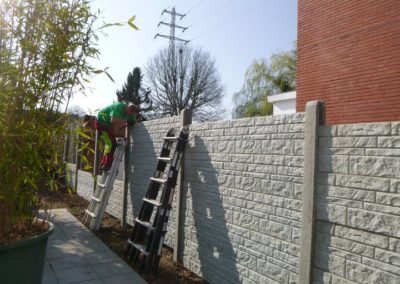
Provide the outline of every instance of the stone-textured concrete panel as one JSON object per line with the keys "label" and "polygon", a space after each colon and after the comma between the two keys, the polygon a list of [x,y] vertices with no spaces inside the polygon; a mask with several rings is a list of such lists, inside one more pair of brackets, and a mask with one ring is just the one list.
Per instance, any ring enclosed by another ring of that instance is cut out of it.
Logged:
{"label": "stone-textured concrete panel", "polygon": [[[197,123],[191,126],[190,141],[186,148],[183,205],[183,264],[210,283],[299,283],[299,261],[304,165],[304,113],[290,115],[270,116],[219,122]],[[318,150],[317,197],[316,251],[314,262],[314,283],[395,283],[399,282],[400,250],[400,122],[319,126],[320,141]],[[132,224],[134,215],[137,214],[155,166],[164,135],[171,126],[179,126],[179,118],[167,118],[135,125],[132,139],[128,202],[128,223]],[[116,183],[107,211],[120,218],[122,202],[122,183]],[[81,172],[78,177],[78,193],[89,199],[93,188],[90,175]],[[173,247],[175,222],[172,217],[165,243]],[[74,180],[72,167],[70,183]],[[227,274],[229,278],[222,278],[221,273]],[[175,216],[175,207],[170,216]]]}
{"label": "stone-textured concrete panel", "polygon": [[338,128],[338,135],[341,136],[370,136],[389,135],[391,132],[391,124],[390,122],[388,123],[375,123],[357,124],[353,124],[339,125]]}
{"label": "stone-textured concrete panel", "polygon": [[350,157],[350,172],[351,174],[367,176],[388,177],[398,178],[400,174],[400,158],[384,157],[386,158],[376,157]]}

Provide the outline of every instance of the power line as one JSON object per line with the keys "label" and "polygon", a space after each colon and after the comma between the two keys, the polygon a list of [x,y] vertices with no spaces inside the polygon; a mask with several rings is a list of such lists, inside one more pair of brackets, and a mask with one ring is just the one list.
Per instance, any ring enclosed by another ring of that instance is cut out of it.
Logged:
{"label": "power line", "polygon": [[191,8],[185,13],[188,14],[190,13],[197,8],[202,4],[205,4],[203,3],[207,2],[207,0],[201,0],[199,1]]}
{"label": "power line", "polygon": [[273,0],[267,0],[267,1],[260,3],[257,5],[233,17],[227,21],[210,29],[206,32],[200,34],[190,39],[190,41],[192,41],[207,34],[214,32],[222,27],[243,16],[253,11],[258,8],[267,4],[271,2]]}
{"label": "power line", "polygon": [[175,3],[169,5],[166,9],[167,10],[174,8],[176,8],[180,2],[184,1],[182,0],[176,0]]}
{"label": "power line", "polygon": [[189,26],[190,27],[191,27],[198,23],[206,18],[208,19],[213,15],[224,7],[228,5],[229,3],[233,1],[234,0],[229,0],[225,2],[220,6],[213,10],[209,13],[208,12],[207,17],[202,17],[193,22],[194,23]]}

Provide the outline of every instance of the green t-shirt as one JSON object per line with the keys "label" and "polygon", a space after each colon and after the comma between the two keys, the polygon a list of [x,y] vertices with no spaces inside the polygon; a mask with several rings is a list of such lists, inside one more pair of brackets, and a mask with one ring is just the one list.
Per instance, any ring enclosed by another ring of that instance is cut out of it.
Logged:
{"label": "green t-shirt", "polygon": [[134,115],[127,115],[125,111],[126,104],[122,102],[116,102],[100,110],[97,116],[98,121],[103,124],[110,125],[111,125],[111,118],[113,117],[133,122],[137,121]]}

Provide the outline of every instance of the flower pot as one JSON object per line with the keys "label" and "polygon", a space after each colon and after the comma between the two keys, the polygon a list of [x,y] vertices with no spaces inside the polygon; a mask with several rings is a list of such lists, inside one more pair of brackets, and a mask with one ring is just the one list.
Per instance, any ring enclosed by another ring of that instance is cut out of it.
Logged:
{"label": "flower pot", "polygon": [[0,283],[5,284],[25,283],[34,284],[41,284],[42,278],[48,238],[53,231],[54,226],[49,221],[49,227],[48,231],[36,236],[10,244],[4,245],[0,245]]}

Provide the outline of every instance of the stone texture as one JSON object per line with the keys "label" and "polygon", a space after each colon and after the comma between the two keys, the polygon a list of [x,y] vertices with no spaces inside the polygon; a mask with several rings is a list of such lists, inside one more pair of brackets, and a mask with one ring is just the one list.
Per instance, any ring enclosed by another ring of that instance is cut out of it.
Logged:
{"label": "stone texture", "polygon": [[[185,225],[182,234],[184,238],[183,264],[211,283],[225,282],[238,283],[299,283],[299,270],[301,219],[304,175],[304,113],[289,115],[269,116],[226,121],[193,124],[186,152],[183,217]],[[398,283],[400,262],[400,122],[319,126],[319,136],[317,186],[317,216],[314,267],[314,283]],[[168,118],[146,122],[135,127],[132,139],[131,157],[133,162],[129,176],[128,223],[132,224],[133,218],[137,213],[155,167],[162,137],[170,127],[179,125],[179,118]],[[122,182],[116,182],[107,209],[109,213],[119,217],[122,204]],[[93,187],[90,174],[80,173],[78,179],[78,193],[88,199],[91,195]],[[166,245],[173,246],[175,222],[171,218],[166,239]],[[74,184],[74,166],[71,164],[69,183]],[[220,272],[230,275],[225,281]]]}
{"label": "stone texture", "polygon": [[396,157],[400,157],[400,150],[398,149],[366,149],[366,155],[369,156],[381,156]]}
{"label": "stone texture", "polygon": [[246,127],[253,126],[254,124],[254,118],[246,118],[242,119],[236,119],[231,121],[231,127],[235,128],[238,127]]}
{"label": "stone texture", "polygon": [[289,226],[275,222],[263,220],[260,220],[260,232],[268,235],[283,240],[287,240],[291,238],[291,230],[290,226]]}
{"label": "stone texture", "polygon": [[319,171],[322,172],[326,172],[330,173],[332,172],[337,173],[341,173],[345,174],[348,173],[349,169],[349,157],[340,155],[334,155],[336,156],[328,155],[320,155],[319,158]]}
{"label": "stone texture", "polygon": [[282,140],[273,140],[271,141],[264,141],[262,142],[262,146],[263,152],[266,152],[270,154],[289,155],[294,154],[294,141]]}
{"label": "stone texture", "polygon": [[373,190],[380,191],[389,191],[390,185],[390,181],[389,179],[373,177],[362,176],[348,175],[342,175],[338,174],[337,176],[336,174],[336,185],[345,187],[349,187],[353,188]]}
{"label": "stone texture", "polygon": [[319,202],[317,202],[317,211],[316,218],[320,220],[332,222],[340,224],[347,224],[347,208],[343,206],[339,206],[337,205]]}
{"label": "stone texture", "polygon": [[320,148],[319,149],[319,154],[322,155],[358,155],[356,156],[363,155],[367,151],[374,151],[370,149],[358,148],[336,148],[322,147]]}
{"label": "stone texture", "polygon": [[332,237],[330,241],[330,245],[333,247],[346,251],[353,253],[360,256],[364,256],[372,258],[374,257],[374,247],[362,244],[349,240],[348,240],[341,238],[336,237]]}
{"label": "stone texture", "polygon": [[400,158],[391,158],[387,157],[383,158],[379,157],[350,157],[350,173],[352,174],[368,176],[389,177],[398,178],[399,176],[400,162]]}
{"label": "stone texture", "polygon": [[392,122],[391,127],[391,134],[394,135],[400,135],[400,122]]}
{"label": "stone texture", "polygon": [[336,275],[343,276],[345,275],[345,259],[341,257],[327,253],[328,252],[317,251],[315,257],[315,261],[314,263],[317,268],[324,270]]}
{"label": "stone texture", "polygon": [[364,210],[353,209],[349,208],[348,211],[348,224],[353,227],[362,229],[390,236],[400,237],[400,220],[397,216],[386,214],[382,214],[377,212],[373,212]]}
{"label": "stone texture", "polygon": [[328,195],[329,196],[347,199],[354,200],[364,201],[368,201],[370,202],[375,200],[375,192],[366,190],[362,190],[344,187],[340,187],[325,185],[321,185],[318,187],[318,191],[323,197],[324,193]]}
{"label": "stone texture", "polygon": [[289,116],[288,122],[284,121],[286,120],[286,115],[275,115],[273,116],[269,116],[255,117],[255,125],[268,125],[275,124],[294,123],[295,121],[299,122],[303,122],[301,120],[297,119],[296,119],[294,115]]}
{"label": "stone texture", "polygon": [[383,250],[382,249],[376,248],[375,251],[375,259],[381,261],[381,262],[385,262],[396,266],[400,267],[400,253]]}
{"label": "stone texture", "polygon": [[346,267],[346,278],[355,281],[359,283],[391,283],[395,284],[398,280],[398,276],[375,269],[365,265],[349,261],[348,260]]}
{"label": "stone texture", "polygon": [[391,133],[391,124],[389,123],[369,123],[367,124],[355,124],[339,125],[338,128],[338,135],[341,136],[372,136],[387,135]]}
{"label": "stone texture", "polygon": [[377,145],[377,137],[340,137],[328,138],[322,137],[319,144],[321,148],[322,147],[344,148],[364,148],[369,147],[369,148],[378,146]]}
{"label": "stone texture", "polygon": [[286,115],[286,123],[290,124],[293,123],[304,123],[305,121],[305,113],[296,113],[294,114],[290,114]]}
{"label": "stone texture", "polygon": [[[376,146],[383,148],[400,148],[400,136],[392,136],[390,137],[378,137],[378,145]],[[400,152],[400,149],[398,149],[396,150]]]}
{"label": "stone texture", "polygon": [[390,182],[390,191],[392,192],[396,192],[400,193],[400,179],[391,179]]}
{"label": "stone texture", "polygon": [[335,236],[336,236],[361,243],[384,249],[388,247],[389,243],[389,237],[364,231],[357,229],[341,226],[336,226],[335,229]]}

